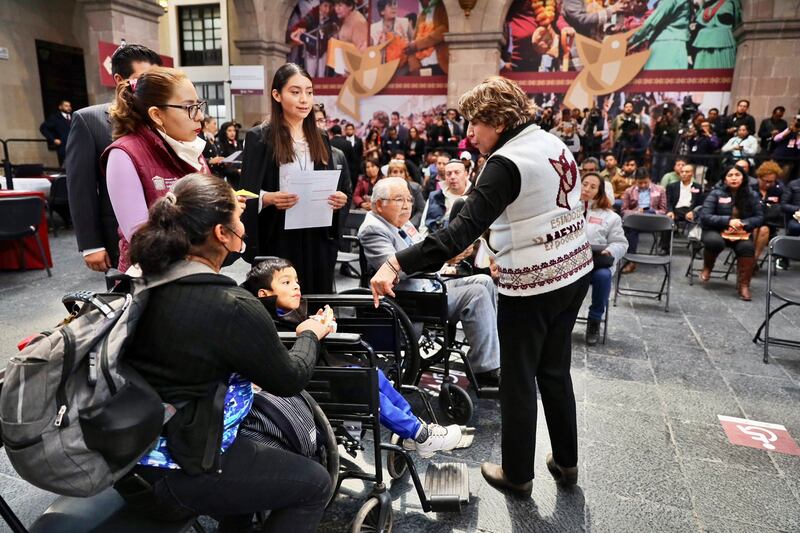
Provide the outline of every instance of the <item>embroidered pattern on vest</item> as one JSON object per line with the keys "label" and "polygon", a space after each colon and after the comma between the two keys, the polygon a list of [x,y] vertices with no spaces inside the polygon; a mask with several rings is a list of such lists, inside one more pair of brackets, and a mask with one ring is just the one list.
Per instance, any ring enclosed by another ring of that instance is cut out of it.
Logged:
{"label": "embroidered pattern on vest", "polygon": [[570,161],[567,160],[565,149],[563,149],[558,159],[547,158],[560,179],[556,200],[556,205],[566,209],[570,209],[568,198],[569,192],[573,190],[577,181],[577,177],[578,173],[576,164],[574,160]]}
{"label": "embroidered pattern on vest", "polygon": [[536,288],[559,282],[564,279],[583,269],[592,262],[591,247],[587,241],[584,245],[568,254],[537,265],[518,269],[500,269],[499,287],[503,289],[514,290],[523,290]]}

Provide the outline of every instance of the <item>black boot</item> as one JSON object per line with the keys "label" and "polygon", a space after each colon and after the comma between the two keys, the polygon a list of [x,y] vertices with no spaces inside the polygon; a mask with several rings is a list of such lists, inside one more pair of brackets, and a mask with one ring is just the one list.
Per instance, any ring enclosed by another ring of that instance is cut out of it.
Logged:
{"label": "black boot", "polygon": [[593,346],[597,344],[599,340],[600,321],[596,320],[588,319],[587,322],[587,326],[585,336],[586,336],[585,341],[588,346]]}

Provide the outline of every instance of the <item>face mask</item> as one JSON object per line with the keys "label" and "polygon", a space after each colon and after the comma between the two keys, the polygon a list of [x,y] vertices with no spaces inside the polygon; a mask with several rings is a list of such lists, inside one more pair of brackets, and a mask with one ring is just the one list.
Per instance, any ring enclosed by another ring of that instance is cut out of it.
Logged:
{"label": "face mask", "polygon": [[178,157],[198,171],[202,170],[202,165],[199,160],[206,145],[206,140],[200,137],[196,137],[193,141],[189,142],[178,141],[169,136],[157,128],[158,132],[167,143],[175,152]]}
{"label": "face mask", "polygon": [[238,252],[231,251],[224,245],[226,250],[229,252],[227,257],[223,262],[223,267],[229,266],[242,257],[246,250],[246,243],[244,239],[246,237],[243,235],[241,236],[230,228],[226,226],[225,227],[235,235],[240,238],[241,242],[241,246]]}

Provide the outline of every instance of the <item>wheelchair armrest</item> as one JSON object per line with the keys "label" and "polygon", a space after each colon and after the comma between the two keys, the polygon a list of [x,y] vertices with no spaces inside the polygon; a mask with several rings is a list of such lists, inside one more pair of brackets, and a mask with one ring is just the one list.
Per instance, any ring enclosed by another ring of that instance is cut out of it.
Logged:
{"label": "wheelchair armrest", "polygon": [[[322,341],[323,344],[346,345],[359,344],[361,341],[361,335],[353,333],[331,333],[325,337]],[[297,334],[293,332],[278,332],[279,337],[282,342],[296,340]]]}
{"label": "wheelchair armrest", "polygon": [[[371,294],[314,294],[303,296],[310,309],[313,304],[322,305],[326,304],[337,307],[349,307],[374,309],[374,300]],[[394,311],[392,304],[384,297],[379,298],[379,308],[384,310],[391,315]]]}
{"label": "wheelchair armrest", "polygon": [[[409,275],[407,279],[416,279],[429,280],[438,283],[440,289],[443,294],[447,294],[447,290],[446,286],[444,282],[444,279],[438,272],[428,273],[421,272]],[[403,291],[406,292],[415,292],[413,291]]]}

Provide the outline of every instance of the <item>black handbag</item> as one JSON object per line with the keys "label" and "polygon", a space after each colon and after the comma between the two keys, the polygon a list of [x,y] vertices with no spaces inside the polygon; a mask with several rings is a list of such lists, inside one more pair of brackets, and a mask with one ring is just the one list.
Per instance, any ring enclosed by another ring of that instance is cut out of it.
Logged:
{"label": "black handbag", "polygon": [[594,265],[593,270],[601,268],[609,268],[613,265],[614,261],[613,255],[608,254],[604,254],[600,252],[593,252],[593,261]]}

